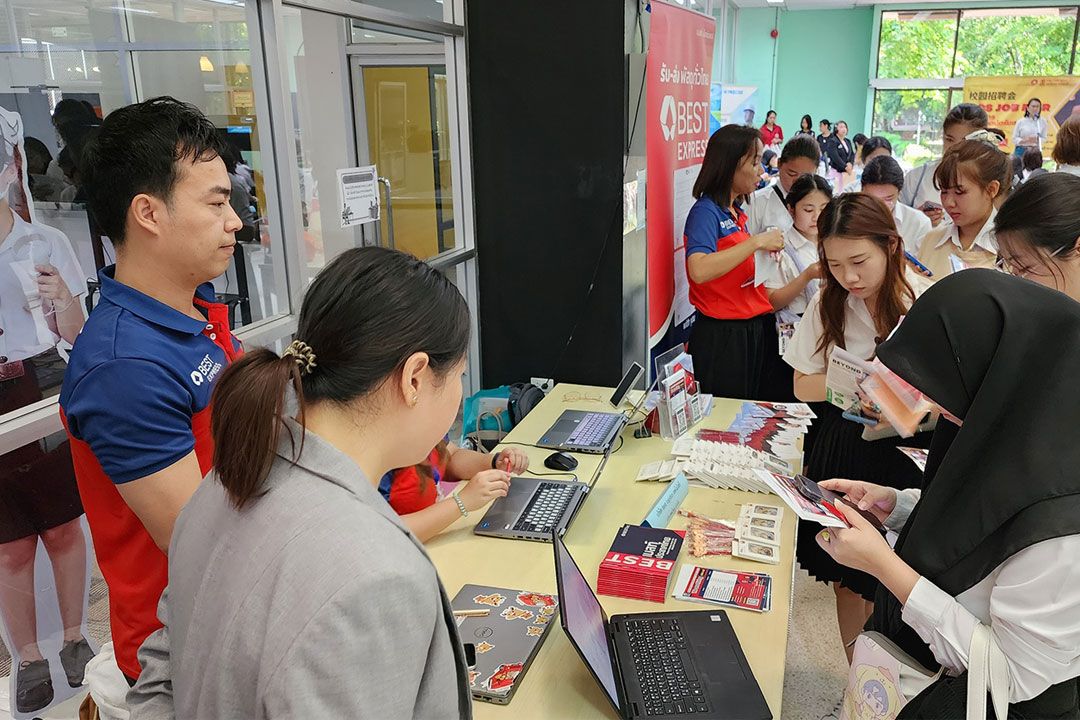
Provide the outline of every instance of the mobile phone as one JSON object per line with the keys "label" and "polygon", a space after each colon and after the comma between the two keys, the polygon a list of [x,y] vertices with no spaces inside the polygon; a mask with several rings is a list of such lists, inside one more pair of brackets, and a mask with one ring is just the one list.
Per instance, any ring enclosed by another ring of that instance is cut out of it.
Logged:
{"label": "mobile phone", "polygon": [[928,277],[933,277],[933,273],[923,264],[914,257],[911,253],[904,251],[905,258],[911,263],[920,271]]}
{"label": "mobile phone", "polygon": [[943,206],[937,203],[927,200],[918,208],[923,211],[932,210],[943,210]]}
{"label": "mobile phone", "polygon": [[876,528],[882,529],[882,524],[872,513],[860,509],[844,496],[822,487],[816,482],[799,473],[794,479],[799,492],[807,499],[815,503],[828,502],[838,507],[839,512],[844,512],[847,507],[857,512]]}
{"label": "mobile phone", "polygon": [[879,421],[863,417],[853,413],[845,411],[842,414],[843,419],[859,423],[868,426],[873,426],[877,425]]}

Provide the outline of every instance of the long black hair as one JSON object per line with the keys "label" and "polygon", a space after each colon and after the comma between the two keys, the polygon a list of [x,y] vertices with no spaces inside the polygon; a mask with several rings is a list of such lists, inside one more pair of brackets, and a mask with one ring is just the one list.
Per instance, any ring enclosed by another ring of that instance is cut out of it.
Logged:
{"label": "long black hair", "polygon": [[1042,105],[1042,101],[1038,98],[1034,98],[1029,99],[1025,106],[1024,117],[1028,118],[1031,117],[1029,109],[1030,105],[1032,101],[1038,102],[1040,107],[1039,114],[1037,117],[1041,117]]}
{"label": "long black hair", "polygon": [[215,445],[214,465],[217,476],[237,509],[259,495],[276,453],[286,407],[286,388],[294,387],[302,426],[305,407],[324,402],[345,406],[374,392],[401,370],[406,360],[415,353],[426,353],[436,378],[444,377],[466,354],[470,331],[468,306],[458,290],[442,273],[410,255],[378,246],[346,250],[322,270],[308,289],[301,308],[295,338],[309,346],[315,364],[302,374],[295,358],[263,347],[249,352],[223,372],[213,394],[212,432]]}
{"label": "long black hair", "polygon": [[813,131],[813,124],[812,117],[808,114],[804,114],[800,122],[800,131],[810,132],[811,134]]}
{"label": "long black hair", "polygon": [[734,175],[740,163],[756,149],[756,144],[760,142],[760,135],[757,129],[741,125],[731,124],[722,127],[713,134],[708,143],[702,166],[693,188],[694,198],[709,197],[720,207],[729,208],[736,199],[733,192]]}
{"label": "long black hair", "polygon": [[803,174],[794,182],[784,199],[785,205],[790,209],[794,210],[799,203],[814,191],[823,192],[828,199],[833,198],[833,189],[826,179],[816,174]]}

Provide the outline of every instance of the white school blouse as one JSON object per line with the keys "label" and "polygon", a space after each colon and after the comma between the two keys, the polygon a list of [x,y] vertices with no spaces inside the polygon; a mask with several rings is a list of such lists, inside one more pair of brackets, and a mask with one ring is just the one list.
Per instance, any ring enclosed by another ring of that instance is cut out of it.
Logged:
{"label": "white school blouse", "polygon": [[[827,370],[829,349],[824,353],[817,351],[818,342],[824,331],[820,313],[820,291],[809,303],[801,321],[789,343],[783,358],[794,369],[806,375],[824,374]],[[844,342],[847,351],[861,358],[870,359],[876,352],[878,334],[871,315],[863,300],[849,294],[845,301]],[[929,280],[907,268],[906,277],[917,298],[931,285]]]}
{"label": "white school blouse", "polygon": [[1014,145],[1018,145],[1021,138],[1028,136],[1035,136],[1037,139],[1037,146],[1040,150],[1047,135],[1047,122],[1043,117],[1033,118],[1025,116],[1018,120],[1013,133],[1013,141]]}
{"label": "white school blouse", "polygon": [[[967,670],[970,643],[976,624],[989,625],[993,639],[1006,658],[1009,677],[1009,703],[1017,703],[1035,698],[1051,686],[1080,676],[1080,562],[1080,535],[1070,535],[1040,542],[1021,550],[1003,562],[984,579],[954,598],[923,577],[918,580],[902,612],[902,618],[929,646],[937,661],[955,676]],[[891,529],[900,530],[921,496],[921,489],[897,491],[897,506],[884,525]]]}
{"label": "white school blouse", "polygon": [[924,237],[933,229],[930,219],[923,213],[898,201],[894,205],[893,216],[907,252],[917,257]]}
{"label": "white school blouse", "polygon": [[748,213],[747,230],[751,236],[763,233],[770,227],[776,227],[782,231],[794,225],[789,211],[779,196],[784,194],[778,180],[772,185],[755,191],[750,198]]}
{"label": "white school blouse", "polygon": [[[782,288],[794,280],[809,266],[818,261],[817,245],[803,236],[793,225],[784,232],[783,237],[785,245],[784,249],[778,253],[778,261],[781,279],[765,281],[766,288],[772,290]],[[782,310],[785,322],[797,322],[797,317],[804,314],[811,300],[817,292],[820,284],[820,280],[811,280],[803,292],[798,295]]]}
{"label": "white school blouse", "polygon": [[[922,204],[928,201],[941,204],[940,191],[934,186],[934,175],[941,160],[926,163],[907,172],[904,177],[904,187],[900,195],[900,202],[918,210]],[[943,222],[950,222],[947,214],[943,217]]]}

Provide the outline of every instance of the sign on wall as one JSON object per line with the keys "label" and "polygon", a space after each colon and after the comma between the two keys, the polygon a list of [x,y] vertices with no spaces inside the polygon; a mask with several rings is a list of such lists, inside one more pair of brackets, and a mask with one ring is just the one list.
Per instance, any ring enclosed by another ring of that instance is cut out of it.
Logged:
{"label": "sign on wall", "polygon": [[1006,134],[1009,152],[1014,149],[1013,134],[1017,121],[1022,118],[1029,101],[1036,98],[1043,103],[1042,116],[1047,122],[1047,138],[1043,145],[1044,158],[1049,158],[1055,142],[1057,130],[1070,116],[1080,116],[1080,76],[1024,77],[966,77],[964,83],[964,102],[973,103],[982,107],[989,114],[989,127],[1003,130]]}
{"label": "sign on wall", "polygon": [[692,189],[704,156],[709,134],[711,71],[716,20],[708,16],[662,2],[653,1],[647,67],[646,111],[647,201],[648,314],[650,356],[686,341],[693,321],[693,309],[689,302],[683,230],[687,214],[694,201]]}

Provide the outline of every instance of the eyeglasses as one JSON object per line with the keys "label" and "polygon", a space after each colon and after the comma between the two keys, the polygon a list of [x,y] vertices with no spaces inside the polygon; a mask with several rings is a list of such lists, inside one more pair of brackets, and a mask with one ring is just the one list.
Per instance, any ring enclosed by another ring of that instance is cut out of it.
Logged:
{"label": "eyeglasses", "polygon": [[[1017,277],[1026,278],[1033,275],[1037,276],[1041,275],[1031,268],[1018,264],[1015,260],[999,255],[995,263],[995,267],[1000,271],[1004,272]],[[1070,246],[1063,246],[1048,255],[1047,259],[1050,260],[1056,257],[1066,250]]]}

